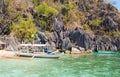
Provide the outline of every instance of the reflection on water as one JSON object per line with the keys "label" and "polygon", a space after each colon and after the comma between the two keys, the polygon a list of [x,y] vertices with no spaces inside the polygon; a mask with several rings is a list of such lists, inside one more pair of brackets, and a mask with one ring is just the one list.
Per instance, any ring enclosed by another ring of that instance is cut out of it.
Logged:
{"label": "reflection on water", "polygon": [[119,77],[120,73],[120,63],[119,65],[120,60],[120,56],[115,56],[109,55],[111,56],[103,55],[105,56],[93,55],[83,55],[77,56],[65,55],[60,58],[62,59],[39,59],[27,60],[23,60],[5,59],[0,59],[0,77]]}

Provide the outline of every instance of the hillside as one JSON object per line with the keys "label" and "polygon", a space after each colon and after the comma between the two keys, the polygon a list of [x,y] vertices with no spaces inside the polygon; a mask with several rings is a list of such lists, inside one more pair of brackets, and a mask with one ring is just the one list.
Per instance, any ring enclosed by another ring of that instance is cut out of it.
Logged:
{"label": "hillside", "polygon": [[93,49],[97,47],[98,50],[112,50],[112,51],[116,50],[120,50],[120,14],[117,9],[110,4],[106,3],[102,0],[0,0],[0,34],[1,36],[6,35],[11,35],[15,37],[20,41],[18,42],[25,42],[44,43],[48,42],[51,46],[56,46],[54,47],[66,50],[70,50],[72,46],[79,48],[82,47],[86,49]]}

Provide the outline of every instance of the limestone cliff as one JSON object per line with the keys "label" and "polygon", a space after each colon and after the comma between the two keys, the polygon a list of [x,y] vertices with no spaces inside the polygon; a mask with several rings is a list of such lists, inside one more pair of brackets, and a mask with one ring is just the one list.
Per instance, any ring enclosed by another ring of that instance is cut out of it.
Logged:
{"label": "limestone cliff", "polygon": [[[10,27],[14,24],[20,24],[20,19],[29,19],[33,20],[30,22],[34,23],[36,28],[37,28],[37,32],[33,40],[36,43],[45,43],[47,42],[59,48],[67,50],[67,49],[71,49],[72,46],[82,47],[86,49],[94,49],[96,46],[98,50],[120,50],[120,15],[118,11],[115,7],[108,3],[106,3],[102,0],[0,0],[0,35],[8,35],[12,34],[16,37],[15,35],[24,32],[24,33],[23,34],[27,35],[27,29],[25,29],[25,31],[19,32],[14,33],[13,28]],[[21,35],[20,37],[23,42],[24,40],[24,35],[23,36]],[[29,39],[32,35],[31,36],[28,34],[29,37],[25,36]],[[31,32],[34,30],[30,29],[29,29]]]}

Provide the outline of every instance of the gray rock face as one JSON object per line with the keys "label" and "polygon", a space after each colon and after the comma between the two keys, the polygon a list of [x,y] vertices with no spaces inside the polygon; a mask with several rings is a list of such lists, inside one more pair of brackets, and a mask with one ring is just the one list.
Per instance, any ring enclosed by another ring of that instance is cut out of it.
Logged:
{"label": "gray rock face", "polygon": [[71,50],[72,46],[70,39],[67,37],[66,36],[63,40],[62,46],[62,50]]}
{"label": "gray rock face", "polygon": [[116,41],[115,43],[117,47],[118,50],[120,50],[120,36]]}
{"label": "gray rock face", "polygon": [[117,46],[116,45],[112,43],[111,39],[110,39],[103,37],[98,36],[92,37],[89,36],[91,35],[88,35],[85,31],[80,29],[77,29],[75,30],[70,33],[70,38],[72,42],[73,40],[76,44],[77,45],[86,49],[87,50],[88,49],[92,49],[93,51],[96,47],[98,50],[109,51],[116,51],[117,49],[118,47],[119,49],[120,43],[120,41],[116,41],[118,42]]}
{"label": "gray rock face", "polygon": [[97,40],[95,36],[96,41],[95,39],[94,41],[95,45],[94,43],[95,47],[97,47],[98,50],[102,50],[111,51],[116,51],[117,49],[116,45],[113,44],[111,40],[112,39],[110,39],[103,37],[98,37]]}
{"label": "gray rock face", "polygon": [[64,30],[64,24],[60,16],[56,17],[53,17],[52,24],[53,30],[57,32],[60,32]]}
{"label": "gray rock face", "polygon": [[10,25],[12,21],[8,19],[4,18],[2,18],[3,20],[0,24],[0,35],[8,35],[10,33],[9,26]]}
{"label": "gray rock face", "polygon": [[75,30],[70,33],[70,38],[73,42],[77,43],[75,44],[86,49],[90,49],[91,47],[91,41],[92,41],[90,37],[87,33],[84,32],[84,30],[82,30],[78,28],[78,29]]}
{"label": "gray rock face", "polygon": [[0,0],[0,15],[2,12],[2,15],[5,11],[5,5],[4,0]]}
{"label": "gray rock face", "polygon": [[54,42],[56,43],[56,47],[61,48],[62,46],[63,40],[63,36],[64,26],[63,21],[61,21],[60,17],[56,18],[57,17],[53,18],[52,25],[54,36]]}
{"label": "gray rock face", "polygon": [[[52,25],[52,30],[54,34],[53,40],[49,40],[51,43],[52,47],[57,47],[61,49],[68,50],[73,47],[71,42],[72,42],[77,46],[79,47],[75,47],[80,50],[81,50],[81,46],[84,51],[84,47],[87,51],[87,49],[91,49],[94,50],[96,46],[98,50],[112,50],[112,51],[116,50],[120,50],[120,38],[114,40],[114,42],[110,39],[99,36],[96,36],[100,34],[93,35],[95,36],[93,37],[92,37],[87,33],[84,30],[77,28],[75,30],[71,30],[71,31],[66,29],[65,31],[64,26],[64,25],[62,17],[59,15],[56,17],[54,17],[50,20]],[[78,5],[80,11],[84,13],[88,12],[92,12],[90,14],[86,14],[86,16],[87,20],[83,22],[81,20],[80,23],[81,23],[80,25],[86,24],[87,23],[90,27],[91,29],[96,31],[96,32],[100,30],[106,31],[104,32],[120,31],[120,27],[118,20],[118,15],[114,11],[110,11],[113,7],[109,5],[104,5],[106,4],[102,1],[104,0],[99,0],[99,2],[97,6],[95,8],[94,3],[96,1],[92,0],[87,0],[89,1],[81,0],[76,0],[76,4]],[[4,18],[2,19],[5,20],[1,23],[0,21],[0,35],[4,35],[9,34],[9,25],[13,22],[10,18],[9,20],[10,17],[6,15],[8,13],[6,12],[5,11],[5,5],[4,0],[0,0],[0,19]],[[40,31],[37,33],[36,40],[35,38],[36,43],[42,43],[44,44],[49,41],[47,40],[49,39],[45,34],[45,33]],[[97,19],[95,18],[100,18],[105,20],[102,20],[99,27],[95,28],[92,25],[91,19],[92,20]],[[37,21],[40,19],[39,15],[35,12],[33,8],[31,8],[27,11],[29,11],[33,17],[34,20]],[[37,25],[36,26],[40,28],[39,30],[41,30],[41,27],[39,23],[33,22]],[[45,0],[37,0],[39,4]],[[62,3],[64,3],[64,1],[65,0],[56,0],[59,1],[63,1]],[[100,9],[101,11],[97,10]],[[89,5],[91,6],[88,6]]]}
{"label": "gray rock face", "polygon": [[12,22],[11,20],[4,18],[3,19],[3,20],[0,24],[0,28],[1,32],[0,30],[0,35],[8,35],[10,32],[9,27]]}
{"label": "gray rock face", "polygon": [[103,22],[103,26],[104,25],[109,28],[105,29],[108,31],[117,31],[118,27],[118,23],[116,23],[113,19],[113,17],[112,19],[109,15]]}
{"label": "gray rock face", "polygon": [[47,36],[42,32],[38,32],[37,35],[36,39],[38,44],[38,42],[39,42],[43,44],[45,44],[48,40]]}
{"label": "gray rock face", "polygon": [[71,42],[68,36],[69,35],[69,31],[65,30],[67,31],[64,30],[64,25],[62,20],[60,16],[59,16],[56,18],[57,17],[53,18],[52,25],[54,36],[54,40],[53,40],[55,43],[57,48],[59,48],[65,50],[71,50],[72,46]]}
{"label": "gray rock face", "polygon": [[11,25],[11,20],[9,20],[9,16],[7,19],[7,16],[5,14],[5,9],[6,9],[5,5],[4,0],[0,0],[0,35],[8,35],[10,31],[9,28],[10,23]]}

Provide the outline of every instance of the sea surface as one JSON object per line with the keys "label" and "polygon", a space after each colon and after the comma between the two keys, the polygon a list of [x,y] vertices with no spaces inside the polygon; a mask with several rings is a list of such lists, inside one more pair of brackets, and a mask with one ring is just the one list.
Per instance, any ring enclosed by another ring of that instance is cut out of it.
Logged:
{"label": "sea surface", "polygon": [[48,59],[40,58],[31,60],[27,60],[11,59],[4,59],[0,58],[0,77],[120,77],[120,55],[77,55],[79,56],[71,55],[64,55],[59,59]]}

